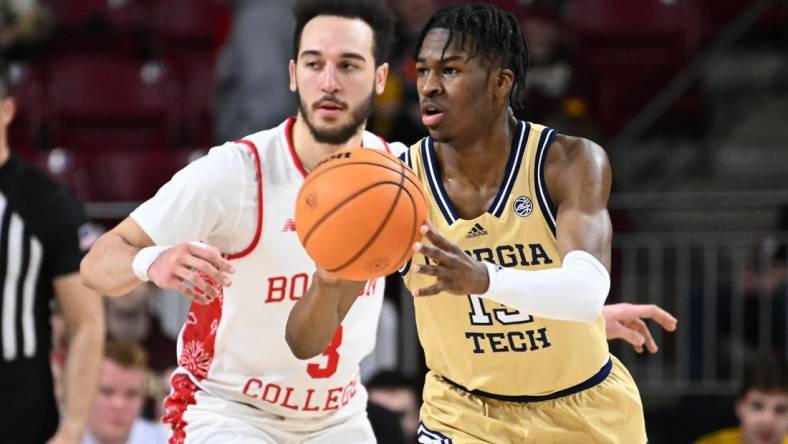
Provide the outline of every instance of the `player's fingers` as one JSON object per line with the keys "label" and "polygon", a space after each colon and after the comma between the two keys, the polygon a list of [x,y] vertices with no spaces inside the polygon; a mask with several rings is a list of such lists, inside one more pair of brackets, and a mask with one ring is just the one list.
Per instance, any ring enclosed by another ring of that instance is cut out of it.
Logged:
{"label": "player's fingers", "polygon": [[674,331],[677,326],[677,319],[668,312],[655,304],[648,304],[644,305],[636,305],[636,312],[640,318],[648,318],[653,320],[659,324],[663,328],[668,331]]}
{"label": "player's fingers", "polygon": [[206,296],[198,293],[194,291],[194,284],[190,281],[181,280],[174,283],[172,288],[177,291],[183,294],[190,299],[200,304],[206,305],[209,302]]}
{"label": "player's fingers", "polygon": [[175,269],[174,274],[182,283],[191,289],[191,291],[199,296],[208,300],[212,299],[218,296],[218,294],[214,288],[204,279],[200,275],[197,271],[182,266]]}
{"label": "player's fingers", "polygon": [[444,271],[445,269],[439,266],[433,265],[416,265],[414,268],[414,272],[430,276],[441,276],[445,274]]}
{"label": "player's fingers", "polygon": [[222,256],[218,249],[214,247],[191,243],[187,248],[190,253],[208,262],[218,269],[228,273],[234,273],[235,270],[231,263]]}
{"label": "player's fingers", "polygon": [[647,350],[651,353],[655,353],[658,351],[658,347],[648,327],[644,321],[638,318],[633,324],[633,328],[634,328],[644,337],[645,341],[645,346]]}
{"label": "player's fingers", "polygon": [[422,288],[418,289],[413,293],[414,297],[429,296],[434,295],[440,293],[443,289],[443,284],[439,281],[434,284],[427,287]]}
{"label": "player's fingers", "polygon": [[443,250],[448,251],[455,251],[458,247],[444,238],[444,237],[428,225],[422,225],[421,229],[421,233],[435,246]]}
{"label": "player's fingers", "polygon": [[210,263],[196,256],[190,256],[183,259],[182,264],[187,267],[202,272],[214,281],[221,284],[222,286],[227,287],[231,285],[231,281],[227,275],[215,267]]}
{"label": "player's fingers", "polygon": [[451,257],[447,252],[442,249],[432,246],[417,242],[414,246],[414,250],[433,260],[439,264],[445,265],[449,263],[451,259]]}
{"label": "player's fingers", "polygon": [[617,332],[618,337],[625,340],[632,345],[635,350],[639,353],[642,351],[642,347],[645,342],[645,338],[639,333],[635,330],[626,326],[621,325],[621,330]]}

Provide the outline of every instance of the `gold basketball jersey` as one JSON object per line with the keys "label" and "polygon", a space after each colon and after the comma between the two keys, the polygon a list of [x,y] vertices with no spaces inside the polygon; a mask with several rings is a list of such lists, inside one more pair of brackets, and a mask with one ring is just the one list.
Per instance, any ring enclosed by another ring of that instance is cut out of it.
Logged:
{"label": "gold basketball jersey", "polygon": [[[516,397],[545,396],[590,383],[593,379],[606,376],[610,365],[603,316],[590,323],[571,322],[538,318],[477,296],[441,294],[414,298],[418,334],[425,352],[427,366],[445,378],[468,389],[495,395]],[[555,236],[556,212],[545,187],[543,170],[549,147],[556,135],[553,129],[521,121],[516,127],[502,185],[488,211],[473,220],[460,219],[444,189],[432,139],[428,137],[411,147],[402,157],[419,176],[427,193],[430,222],[437,231],[477,260],[491,262],[501,266],[533,271],[562,266]],[[401,271],[408,289],[424,288],[435,282],[433,277],[412,273],[412,264],[426,264],[424,255],[416,254]],[[523,294],[524,298],[541,297],[535,294]]]}

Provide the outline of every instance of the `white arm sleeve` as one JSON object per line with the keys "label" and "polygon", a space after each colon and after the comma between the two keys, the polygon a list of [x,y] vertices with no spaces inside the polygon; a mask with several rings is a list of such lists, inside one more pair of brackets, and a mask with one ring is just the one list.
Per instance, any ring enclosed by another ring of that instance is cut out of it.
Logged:
{"label": "white arm sleeve", "polygon": [[522,312],[543,318],[583,322],[591,322],[599,316],[610,288],[610,276],[604,266],[593,256],[585,251],[575,250],[568,253],[563,260],[562,267],[536,271],[508,269],[487,263],[490,284],[488,290],[479,296],[516,309]]}
{"label": "white arm sleeve", "polygon": [[232,233],[238,223],[241,213],[242,202],[246,193],[245,182],[250,174],[255,174],[254,169],[250,173],[243,160],[242,148],[233,143],[211,149],[207,155],[192,162],[173,176],[170,181],[160,188],[156,195],[136,208],[130,216],[149,235],[156,245],[172,245],[193,241],[206,241]]}

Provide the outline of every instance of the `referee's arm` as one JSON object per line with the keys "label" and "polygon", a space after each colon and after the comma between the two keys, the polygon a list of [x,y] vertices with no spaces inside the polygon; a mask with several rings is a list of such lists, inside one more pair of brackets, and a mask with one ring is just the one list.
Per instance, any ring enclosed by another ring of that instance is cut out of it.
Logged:
{"label": "referee's arm", "polygon": [[64,401],[62,419],[55,435],[48,443],[53,444],[79,442],[82,438],[98,385],[105,330],[102,296],[84,285],[78,271],[85,245],[79,237],[86,220],[80,204],[63,187],[54,194],[50,205],[51,219],[57,221],[45,239],[49,265],[52,270],[52,287],[65,321],[69,342],[63,377]]}
{"label": "referee's arm", "polygon": [[75,437],[81,438],[90,412],[97,387],[104,337],[104,322],[102,300],[99,294],[83,285],[78,272],[56,277],[53,281],[54,291],[63,315],[69,337],[69,346],[65,364],[63,383],[64,393],[64,404],[63,417],[55,437],[49,442],[74,442]]}

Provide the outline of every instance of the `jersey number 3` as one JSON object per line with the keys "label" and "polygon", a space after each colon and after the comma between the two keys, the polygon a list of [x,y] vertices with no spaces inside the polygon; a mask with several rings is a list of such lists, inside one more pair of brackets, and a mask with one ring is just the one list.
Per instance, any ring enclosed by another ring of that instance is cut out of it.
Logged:
{"label": "jersey number 3", "polygon": [[311,363],[307,365],[307,373],[313,378],[318,379],[331,377],[336,371],[338,366],[340,355],[339,357],[338,348],[342,344],[343,329],[341,325],[337,329],[334,336],[329,344],[323,352],[321,356],[327,358],[323,365],[315,363]]}

